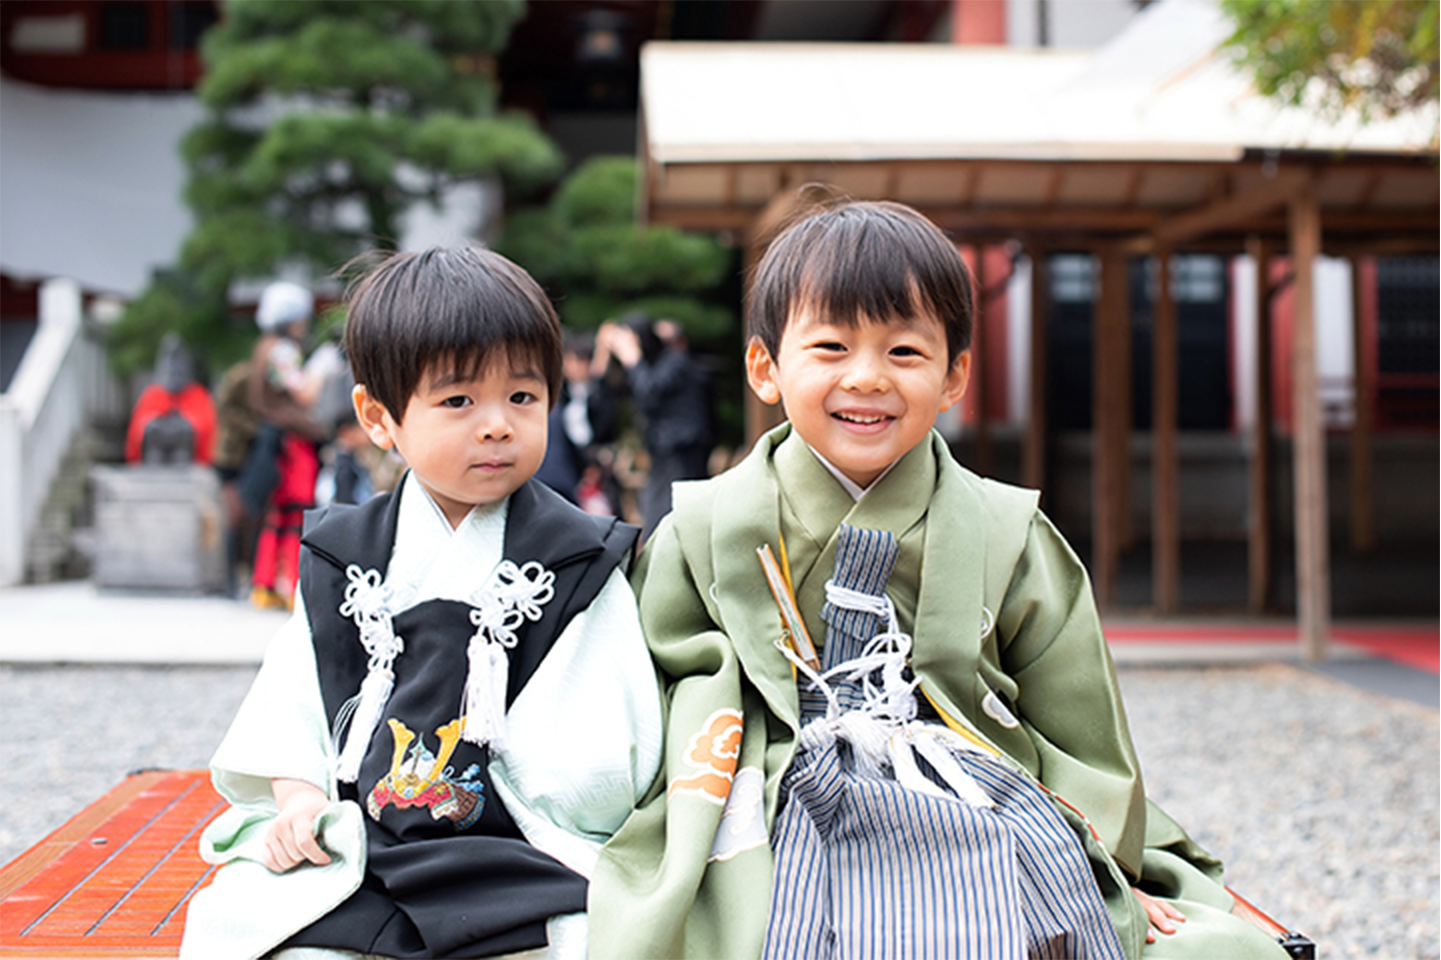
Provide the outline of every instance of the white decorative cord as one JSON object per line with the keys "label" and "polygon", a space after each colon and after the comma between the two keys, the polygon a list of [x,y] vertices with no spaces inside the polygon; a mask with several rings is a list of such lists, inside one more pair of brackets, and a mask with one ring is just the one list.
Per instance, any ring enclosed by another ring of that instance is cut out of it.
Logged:
{"label": "white decorative cord", "polygon": [[[994,806],[992,801],[953,757],[953,750],[979,751],[978,747],[946,728],[916,721],[918,677],[907,681],[904,673],[914,641],[900,630],[893,603],[887,595],[870,595],[826,582],[826,599],[834,606],[883,618],[887,628],[867,642],[860,655],[817,674],[784,643],[777,640],[776,647],[827,699],[827,714],[806,725],[800,733],[799,747],[818,750],[838,738],[850,744],[858,773],[864,776],[879,776],[889,767],[900,784],[918,792],[974,806]],[[841,676],[860,685],[864,704],[844,712],[830,681]],[[919,769],[917,752],[954,792],[945,793]],[[880,685],[872,678],[879,671]]]}
{"label": "white decorative cord", "polygon": [[520,566],[509,560],[503,560],[488,586],[472,595],[470,620],[477,628],[468,645],[468,672],[461,703],[462,739],[479,746],[490,745],[493,749],[502,746],[509,670],[507,651],[517,644],[516,630],[526,622],[540,620],[543,606],[554,597],[554,575],[535,560]]}
{"label": "white decorative cord", "polygon": [[391,592],[377,569],[363,570],[358,564],[350,564],[345,571],[349,581],[338,613],[353,619],[358,629],[361,642],[368,655],[367,672],[356,695],[342,705],[336,716],[334,737],[338,741],[342,732],[347,734],[336,764],[336,777],[343,782],[354,782],[358,776],[360,764],[394,686],[393,661],[404,649],[404,640],[395,634],[389,606]]}
{"label": "white decorative cord", "polygon": [[[468,645],[468,671],[461,704],[462,739],[478,745],[499,745],[503,733],[508,672],[507,650],[517,644],[516,630],[526,622],[540,619],[543,605],[554,597],[554,575],[535,560],[520,566],[509,560],[502,560],[488,585],[472,594],[470,620],[477,628]],[[376,569],[365,570],[353,563],[346,568],[348,583],[338,612],[354,620],[368,658],[366,674],[356,695],[343,704],[337,714],[333,735],[336,743],[345,738],[336,763],[336,777],[343,782],[355,782],[363,759],[394,687],[393,661],[404,649],[404,640],[395,634],[390,606],[393,592]]]}

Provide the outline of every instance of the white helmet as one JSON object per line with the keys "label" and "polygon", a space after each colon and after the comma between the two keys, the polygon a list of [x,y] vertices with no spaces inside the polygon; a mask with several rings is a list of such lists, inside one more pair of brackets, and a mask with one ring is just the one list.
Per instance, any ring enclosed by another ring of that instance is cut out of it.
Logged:
{"label": "white helmet", "polygon": [[266,287],[261,296],[256,313],[256,322],[261,329],[270,332],[281,330],[298,321],[309,320],[313,313],[314,299],[310,291],[303,287],[289,282],[275,282]]}

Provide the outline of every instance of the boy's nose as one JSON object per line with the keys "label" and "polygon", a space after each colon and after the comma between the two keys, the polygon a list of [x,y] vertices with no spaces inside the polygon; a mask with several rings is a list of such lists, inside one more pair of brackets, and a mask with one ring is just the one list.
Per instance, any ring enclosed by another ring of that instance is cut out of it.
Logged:
{"label": "boy's nose", "polygon": [[842,384],[845,389],[861,391],[876,391],[885,389],[888,384],[888,379],[882,362],[877,358],[864,353],[860,353],[853,356],[846,369]]}
{"label": "boy's nose", "polygon": [[497,412],[482,416],[480,421],[477,425],[477,434],[481,440],[495,441],[508,440],[512,435],[512,428],[507,418]]}

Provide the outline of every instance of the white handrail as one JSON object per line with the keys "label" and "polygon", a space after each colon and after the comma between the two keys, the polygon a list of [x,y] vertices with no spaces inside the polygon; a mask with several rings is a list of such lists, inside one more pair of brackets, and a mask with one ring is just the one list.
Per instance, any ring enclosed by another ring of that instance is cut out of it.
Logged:
{"label": "white handrail", "polygon": [[23,582],[25,545],[41,510],[47,492],[76,430],[83,426],[87,415],[88,371],[95,370],[87,354],[96,348],[83,338],[82,301],[79,285],[66,277],[44,281],[39,294],[39,323],[8,389],[0,398],[0,587]]}

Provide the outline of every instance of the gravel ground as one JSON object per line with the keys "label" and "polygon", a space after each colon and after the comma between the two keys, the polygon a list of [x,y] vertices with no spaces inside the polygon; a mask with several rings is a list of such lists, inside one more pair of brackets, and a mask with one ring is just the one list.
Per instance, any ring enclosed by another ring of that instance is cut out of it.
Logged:
{"label": "gravel ground", "polygon": [[[1438,714],[1431,709],[1369,693],[1290,665],[1263,665],[1238,668],[1121,668],[1121,680],[1149,791],[1203,845],[1227,860],[1230,884],[1270,914],[1317,940],[1322,958],[1437,959],[1441,788],[1438,784]],[[202,767],[216,746],[256,670],[252,667],[0,667],[0,724],[8,732],[0,762],[0,862],[7,862],[135,769]]]}
{"label": "gravel ground", "polygon": [[134,771],[152,768],[185,769],[206,767],[259,667],[255,666],[50,666],[0,665],[0,728],[8,731],[0,756],[0,862],[8,862]]}
{"label": "gravel ground", "polygon": [[1265,665],[1240,669],[1122,669],[1120,674],[1132,729],[1150,795],[1187,828],[1195,840],[1227,862],[1227,883],[1267,913],[1312,938],[1324,960],[1437,958],[1441,875],[1438,712],[1412,703],[1372,694],[1294,666]]}

